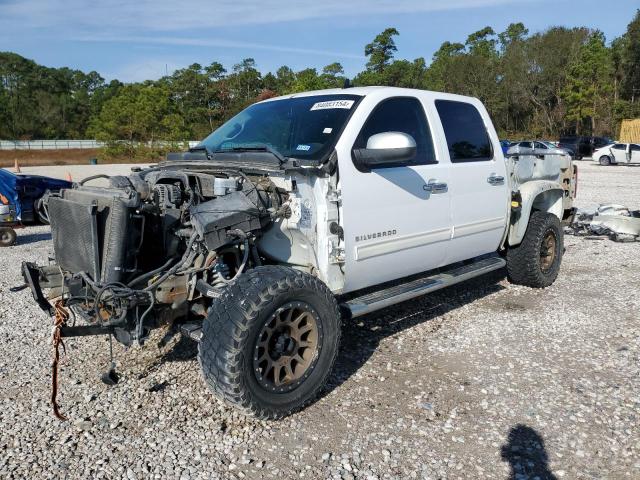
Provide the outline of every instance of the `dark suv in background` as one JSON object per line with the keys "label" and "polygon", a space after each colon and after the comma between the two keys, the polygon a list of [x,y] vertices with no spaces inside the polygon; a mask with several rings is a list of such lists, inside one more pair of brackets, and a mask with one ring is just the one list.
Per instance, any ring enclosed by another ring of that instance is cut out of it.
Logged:
{"label": "dark suv in background", "polygon": [[571,154],[573,158],[579,160],[585,157],[591,157],[594,151],[607,145],[614,143],[612,140],[606,137],[580,136],[566,136],[560,138],[558,147],[566,150]]}

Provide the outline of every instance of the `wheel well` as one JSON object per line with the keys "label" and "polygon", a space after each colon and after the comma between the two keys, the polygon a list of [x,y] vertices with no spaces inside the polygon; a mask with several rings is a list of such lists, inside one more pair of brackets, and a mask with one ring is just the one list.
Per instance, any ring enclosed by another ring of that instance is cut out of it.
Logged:
{"label": "wheel well", "polygon": [[541,211],[551,213],[553,214],[561,220],[563,216],[563,207],[562,203],[563,197],[563,190],[548,190],[543,192],[542,192],[536,196],[532,204],[531,211]]}
{"label": "wheel well", "polygon": [[532,198],[524,199],[520,215],[511,223],[507,244],[510,246],[518,246],[524,237],[531,216],[534,211],[548,212],[552,214],[562,221],[563,217],[563,190],[560,188],[552,188],[541,192]]}

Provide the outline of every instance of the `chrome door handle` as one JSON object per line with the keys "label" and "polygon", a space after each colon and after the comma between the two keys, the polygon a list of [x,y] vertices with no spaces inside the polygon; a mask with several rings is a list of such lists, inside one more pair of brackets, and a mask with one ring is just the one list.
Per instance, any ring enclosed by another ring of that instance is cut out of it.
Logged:
{"label": "chrome door handle", "polygon": [[447,183],[439,182],[435,179],[431,179],[427,184],[423,185],[424,190],[433,194],[439,193],[443,193],[447,192],[448,188]]}
{"label": "chrome door handle", "polygon": [[487,180],[489,184],[494,185],[503,185],[505,180],[503,176],[494,175],[490,175]]}

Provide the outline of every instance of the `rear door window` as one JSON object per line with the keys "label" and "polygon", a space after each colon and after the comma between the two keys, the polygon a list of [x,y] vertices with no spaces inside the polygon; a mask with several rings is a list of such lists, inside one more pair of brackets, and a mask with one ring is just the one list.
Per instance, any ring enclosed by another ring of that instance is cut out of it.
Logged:
{"label": "rear door window", "polygon": [[448,100],[436,100],[435,104],[443,126],[452,163],[486,161],[493,159],[493,148],[487,130],[480,114],[476,107],[468,103]]}

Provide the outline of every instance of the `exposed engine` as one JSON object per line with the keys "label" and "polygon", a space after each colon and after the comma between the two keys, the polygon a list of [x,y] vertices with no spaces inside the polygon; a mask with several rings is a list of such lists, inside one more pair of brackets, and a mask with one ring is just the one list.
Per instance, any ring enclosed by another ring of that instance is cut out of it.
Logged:
{"label": "exposed engine", "polygon": [[99,328],[109,328],[121,343],[130,344],[135,340],[142,344],[151,328],[180,319],[205,316],[213,298],[220,294],[220,289],[246,269],[263,262],[254,244],[261,233],[274,219],[287,214],[287,192],[276,187],[266,175],[249,176],[237,170],[226,171],[198,165],[165,166],[136,171],[128,177],[108,177],[109,187],[89,186],[89,182],[48,196],[45,201],[51,223],[57,265],[47,269],[43,285],[52,289],[49,298],[64,296],[66,305],[74,315]]}

